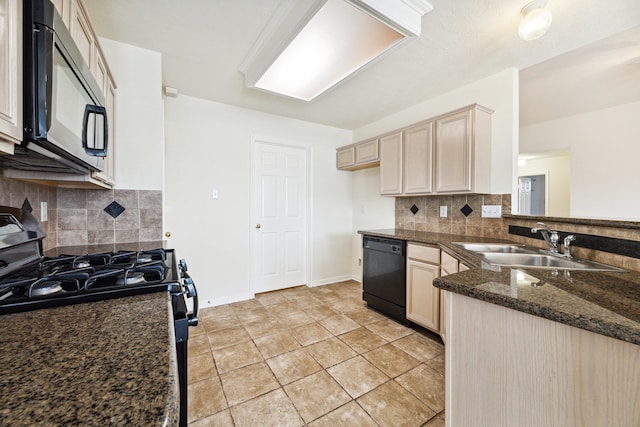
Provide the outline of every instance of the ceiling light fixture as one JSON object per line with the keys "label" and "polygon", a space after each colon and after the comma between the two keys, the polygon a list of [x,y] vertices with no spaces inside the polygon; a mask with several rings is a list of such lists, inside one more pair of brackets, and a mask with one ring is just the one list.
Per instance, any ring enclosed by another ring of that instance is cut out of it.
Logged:
{"label": "ceiling light fixture", "polygon": [[534,0],[522,8],[521,13],[523,16],[518,28],[518,33],[521,39],[528,41],[537,39],[546,33],[552,22],[552,15],[550,11],[545,8],[547,1],[545,0]]}
{"label": "ceiling light fixture", "polygon": [[306,101],[312,100],[383,54],[388,52],[408,39],[421,34],[421,17],[433,8],[424,0],[287,0],[282,4],[258,39],[241,65],[240,70],[245,76],[245,86]]}

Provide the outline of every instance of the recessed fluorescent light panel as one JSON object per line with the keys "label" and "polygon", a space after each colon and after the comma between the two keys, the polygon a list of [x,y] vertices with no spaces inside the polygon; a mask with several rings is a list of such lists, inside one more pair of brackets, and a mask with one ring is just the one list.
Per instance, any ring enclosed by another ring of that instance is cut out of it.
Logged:
{"label": "recessed fluorescent light panel", "polygon": [[[408,30],[403,26],[403,22],[396,22],[373,4],[377,0],[355,1],[351,2],[343,0],[326,0],[291,41],[263,73],[248,69],[252,67],[247,61],[251,62],[251,58],[246,59],[241,68],[247,80],[251,74],[257,77],[255,83],[246,82],[248,86],[306,101],[312,100],[405,39],[415,35],[415,28]],[[407,4],[417,0],[395,0],[407,10]],[[394,3],[389,0],[383,0],[384,8]],[[420,19],[426,11],[418,15],[418,36]],[[410,16],[414,20],[410,23],[415,27],[415,16]],[[424,3],[429,11],[431,7],[428,3]],[[410,10],[415,14],[415,7]]]}

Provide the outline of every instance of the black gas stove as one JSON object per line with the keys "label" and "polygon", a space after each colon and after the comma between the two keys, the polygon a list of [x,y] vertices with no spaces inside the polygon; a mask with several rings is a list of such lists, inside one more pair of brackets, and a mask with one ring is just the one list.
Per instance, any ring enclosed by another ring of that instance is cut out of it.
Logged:
{"label": "black gas stove", "polygon": [[172,303],[180,386],[180,425],[186,425],[187,391],[187,349],[188,327],[198,325],[198,299],[195,285],[188,273],[187,263],[183,260],[178,261],[174,250],[161,248],[136,251],[118,251],[87,253],[81,255],[65,254],[53,257],[43,256],[42,241],[46,235],[32,215],[26,210],[0,206],[0,315],[119,298],[155,292],[166,292]]}

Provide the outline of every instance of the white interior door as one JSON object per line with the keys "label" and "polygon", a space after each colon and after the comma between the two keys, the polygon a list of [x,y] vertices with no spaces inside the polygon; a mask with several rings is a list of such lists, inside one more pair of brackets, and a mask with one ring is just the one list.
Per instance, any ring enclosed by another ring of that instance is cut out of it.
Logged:
{"label": "white interior door", "polygon": [[305,149],[268,143],[254,140],[253,152],[252,187],[253,232],[252,247],[252,292],[257,293],[306,284],[307,250],[307,153]]}

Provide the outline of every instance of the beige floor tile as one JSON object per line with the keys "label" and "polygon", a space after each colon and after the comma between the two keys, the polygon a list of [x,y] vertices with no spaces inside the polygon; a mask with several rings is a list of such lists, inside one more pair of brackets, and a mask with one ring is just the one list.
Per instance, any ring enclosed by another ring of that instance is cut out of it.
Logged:
{"label": "beige floor tile", "polygon": [[285,298],[285,302],[276,303],[272,305],[265,306],[265,308],[271,315],[279,320],[281,320],[282,317],[299,312],[299,309]]}
{"label": "beige floor tile", "polygon": [[255,322],[260,321],[265,321],[271,318],[271,315],[261,304],[259,308],[255,308],[245,312],[237,312],[236,315],[242,324],[246,324]]}
{"label": "beige floor tile", "polygon": [[225,410],[215,414],[189,424],[189,427],[235,427],[229,410]]}
{"label": "beige floor tile", "polygon": [[410,393],[393,380],[391,380],[356,400],[364,409],[376,422],[382,426],[421,426],[427,421],[435,416],[435,412],[430,409]]}
{"label": "beige floor tile", "polygon": [[264,308],[257,299],[253,298],[247,300],[236,302],[228,305],[232,308],[234,312],[239,313],[245,313],[254,311],[255,309]]}
{"label": "beige floor tile", "polygon": [[394,341],[401,338],[409,335],[413,333],[413,330],[390,319],[385,319],[380,321],[369,324],[368,323],[365,327],[378,335],[388,341]]}
{"label": "beige floor tile", "polygon": [[401,349],[422,362],[426,362],[440,355],[444,354],[444,346],[417,333],[413,333],[413,334],[395,341],[391,344]]}
{"label": "beige floor tile", "polygon": [[277,292],[268,292],[266,293],[256,294],[256,298],[264,307],[279,303],[289,301],[281,293]]}
{"label": "beige floor tile", "polygon": [[325,368],[330,367],[351,358],[356,355],[356,352],[343,342],[337,338],[334,337],[311,345],[306,348],[307,352],[313,356],[316,361]]}
{"label": "beige floor tile", "polygon": [[205,318],[200,319],[199,321],[204,327],[207,333],[213,332],[234,327],[239,324],[239,320],[235,314],[232,315],[215,317]]}
{"label": "beige floor tile", "polygon": [[345,404],[350,400],[349,396],[331,376],[324,371],[321,371],[312,375],[284,386],[285,391],[306,423],[314,420]]}
{"label": "beige floor tile", "polygon": [[300,349],[279,355],[266,361],[280,383],[284,385],[292,382],[312,374],[322,369],[322,367],[303,349]]}
{"label": "beige floor tile", "polygon": [[314,343],[319,342],[332,337],[332,334],[323,327],[317,322],[313,322],[313,323],[300,326],[290,330],[290,332],[302,346],[306,346]]}
{"label": "beige floor tile", "polygon": [[390,379],[385,374],[370,363],[361,356],[357,356],[353,358],[327,369],[327,371],[349,394],[352,398],[356,398],[372,390]]}
{"label": "beige floor tile", "polygon": [[295,312],[278,318],[279,323],[285,328],[289,329],[291,328],[295,328],[300,326],[309,324],[314,322],[313,318],[308,315],[302,311],[297,311]]}
{"label": "beige floor tile", "polygon": [[276,427],[295,426],[302,426],[304,423],[291,401],[281,388],[269,393],[236,406],[232,407],[231,411],[236,427],[272,426]]}
{"label": "beige floor tile", "polygon": [[282,295],[289,300],[296,299],[312,295],[309,288],[305,286],[299,286],[292,288],[286,289],[281,291]]}
{"label": "beige floor tile", "polygon": [[188,357],[188,384],[194,383],[211,377],[218,376],[212,355],[209,351],[209,353]]}
{"label": "beige floor tile", "polygon": [[386,344],[385,340],[362,326],[361,328],[351,331],[339,336],[339,338],[357,352],[361,354]]}
{"label": "beige floor tile", "polygon": [[360,301],[355,301],[350,299],[346,300],[339,297],[332,305],[332,308],[341,312],[342,313],[346,313],[356,311],[365,307],[364,302]]}
{"label": "beige floor tile", "polygon": [[421,365],[395,379],[399,384],[409,391],[429,407],[436,412],[442,411],[445,406],[445,377],[439,374],[424,364]]}
{"label": "beige floor tile", "polygon": [[200,321],[197,326],[191,327],[190,326],[189,333],[189,337],[202,336],[206,336],[206,330],[204,325],[202,321]]}
{"label": "beige floor tile", "polygon": [[204,418],[214,414],[227,408],[227,404],[218,376],[188,385],[188,422],[190,422]]}
{"label": "beige floor tile", "polygon": [[378,426],[364,410],[355,402],[351,401],[345,405],[314,421],[308,424],[309,427],[325,427],[346,426],[369,427],[376,427]]}
{"label": "beige floor tile", "polygon": [[335,310],[325,304],[321,304],[308,308],[303,311],[315,320],[318,321],[325,319],[329,317],[334,316],[340,314]]}
{"label": "beige floor tile", "polygon": [[191,330],[189,330],[188,347],[188,353],[189,357],[203,354],[212,352],[211,351],[207,335],[205,334],[198,335],[194,336],[190,334]]}
{"label": "beige floor tile", "polygon": [[207,333],[208,337],[212,350],[213,350],[251,340],[251,338],[243,327],[234,327]]}
{"label": "beige floor tile", "polygon": [[344,314],[362,326],[379,321],[385,319],[384,316],[370,309],[364,308],[358,310],[350,312]]}
{"label": "beige floor tile", "polygon": [[340,314],[335,316],[329,317],[318,322],[333,334],[338,335],[360,328],[359,324],[343,314]]}
{"label": "beige floor tile", "polygon": [[268,359],[283,353],[300,348],[300,343],[288,332],[280,332],[264,337],[256,338],[254,341],[260,352],[265,359]]}
{"label": "beige floor tile", "polygon": [[366,359],[383,372],[390,377],[394,378],[399,375],[410,370],[420,364],[420,362],[405,352],[390,344],[388,344],[363,354]]}
{"label": "beige floor tile", "polygon": [[276,389],[279,388],[279,384],[268,366],[263,362],[235,370],[220,376],[220,378],[229,406],[233,406]]}
{"label": "beige floor tile", "polygon": [[428,366],[438,373],[443,376],[445,376],[445,356],[446,355],[442,354],[426,362],[427,366]]}
{"label": "beige floor tile", "polygon": [[323,304],[322,301],[311,294],[310,294],[302,298],[298,298],[290,301],[290,303],[296,306],[300,310],[306,310]]}
{"label": "beige floor tile", "polygon": [[218,317],[233,316],[235,313],[231,306],[227,304],[228,305],[223,305],[212,307],[204,308],[199,311],[199,316],[201,319],[205,319]]}
{"label": "beige floor tile", "polygon": [[425,427],[445,427],[445,419],[444,412],[439,414],[435,417],[428,421],[424,426]]}
{"label": "beige floor tile", "polygon": [[273,318],[269,318],[261,320],[256,321],[243,325],[252,338],[256,339],[257,338],[273,334],[279,332],[282,328],[281,324],[277,320]]}
{"label": "beige floor tile", "polygon": [[212,351],[219,375],[245,366],[247,366],[264,360],[262,356],[255,345],[252,341],[247,341],[218,349]]}

